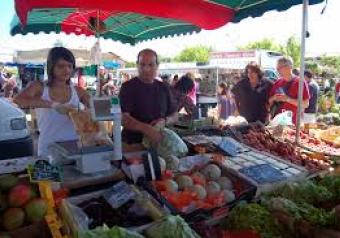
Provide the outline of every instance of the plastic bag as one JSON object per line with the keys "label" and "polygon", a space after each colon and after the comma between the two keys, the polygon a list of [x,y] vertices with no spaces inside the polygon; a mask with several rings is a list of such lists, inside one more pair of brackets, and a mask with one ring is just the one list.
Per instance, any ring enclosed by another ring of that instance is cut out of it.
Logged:
{"label": "plastic bag", "polygon": [[[185,156],[188,152],[188,148],[187,146],[179,136],[173,131],[167,128],[159,128],[162,134],[163,138],[159,144],[158,144],[156,149],[159,156],[166,158],[172,155],[174,156],[181,157]],[[143,140],[143,144],[146,148],[150,148],[151,144],[150,140],[146,137],[144,137]]]}
{"label": "plastic bag", "polygon": [[284,112],[277,114],[272,120],[269,125],[272,126],[279,126],[277,125],[286,126],[291,126],[293,125],[292,118],[293,114],[292,111],[284,111]]}
{"label": "plastic bag", "polygon": [[92,120],[91,115],[89,111],[82,111],[74,110],[69,113],[69,115],[75,127],[76,132],[79,134],[79,144],[82,146],[88,146],[109,145],[113,145],[113,144],[106,131],[105,127],[102,123],[96,122]]}

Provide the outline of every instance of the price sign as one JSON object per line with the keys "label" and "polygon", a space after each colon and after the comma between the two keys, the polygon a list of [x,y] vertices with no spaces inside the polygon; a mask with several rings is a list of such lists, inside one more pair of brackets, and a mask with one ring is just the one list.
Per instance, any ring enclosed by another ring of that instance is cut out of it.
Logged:
{"label": "price sign", "polygon": [[51,165],[48,161],[42,160],[37,160],[33,165],[29,165],[27,169],[30,177],[31,182],[48,181],[57,182],[61,182],[62,180],[62,169],[59,167]]}
{"label": "price sign", "polygon": [[220,149],[224,151],[231,156],[237,156],[238,154],[238,148],[235,144],[228,140],[224,139],[223,138],[221,142],[218,146]]}
{"label": "price sign", "polygon": [[130,185],[125,182],[126,181],[121,181],[113,186],[108,192],[104,194],[104,197],[109,204],[115,209],[117,209],[118,208],[132,199],[134,199],[136,195],[134,191],[131,189]]}

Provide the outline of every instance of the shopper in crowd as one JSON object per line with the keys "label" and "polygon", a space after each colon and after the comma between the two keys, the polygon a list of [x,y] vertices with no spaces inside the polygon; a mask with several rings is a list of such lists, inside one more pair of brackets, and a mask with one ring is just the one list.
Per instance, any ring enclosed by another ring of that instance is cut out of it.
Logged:
{"label": "shopper in crowd", "polygon": [[186,113],[189,118],[191,118],[193,114],[195,107],[195,102],[192,98],[192,95],[197,95],[194,93],[194,89],[195,91],[193,75],[189,73],[184,75],[183,75],[178,81],[172,90],[173,101],[177,112],[180,112],[182,109]]}
{"label": "shopper in crowd", "polygon": [[235,103],[233,97],[231,93],[230,86],[223,82],[221,83],[220,83],[217,90],[218,96],[218,111],[219,119],[225,120],[230,116],[234,115],[236,108]]}
{"label": "shopper in crowd", "polygon": [[122,140],[126,143],[130,144],[142,142],[143,136],[147,136],[153,143],[157,143],[161,141],[162,137],[160,131],[153,127],[153,125],[170,123],[177,118],[175,118],[175,113],[176,109],[173,104],[170,89],[165,83],[161,82],[156,79],[159,63],[158,56],[156,52],[150,49],[145,49],[140,51],[137,57],[137,62],[138,76],[122,84],[122,86],[119,94],[123,116],[122,122],[124,128],[122,134]]}
{"label": "shopper in crowd", "polygon": [[233,87],[232,92],[234,96],[237,110],[239,115],[245,118],[249,122],[254,122],[259,121],[263,123],[267,122],[269,118],[269,113],[268,109],[269,103],[269,92],[272,85],[272,82],[268,80],[263,77],[263,73],[259,66],[254,62],[252,62],[246,66],[245,72],[242,79]]}
{"label": "shopper in crowd", "polygon": [[[275,82],[270,92],[270,100],[269,100],[271,107],[275,102],[279,104],[276,111],[274,115],[281,112],[286,111],[292,111],[293,115],[293,123],[296,124],[298,101],[298,97],[299,77],[294,75],[292,72],[292,66],[293,64],[291,59],[283,57],[278,60],[277,66],[277,70],[280,74],[280,78]],[[310,96],[308,86],[305,80],[303,86],[303,90],[302,113],[308,107],[309,103]]]}
{"label": "shopper in crowd", "polygon": [[340,79],[337,79],[335,86],[335,89],[336,101],[339,105],[340,103]]}
{"label": "shopper in crowd", "polygon": [[15,75],[9,72],[6,75],[6,79],[2,87],[4,92],[4,96],[7,98],[11,98],[18,93],[18,87]]}
{"label": "shopper in crowd", "polygon": [[31,82],[25,89],[14,98],[15,103],[22,107],[31,107],[36,108],[36,110],[38,121],[38,128],[40,133],[38,143],[38,155],[45,157],[49,155],[48,146],[55,142],[64,141],[77,140],[78,136],[71,120],[66,114],[70,108],[80,108],[82,105],[89,106],[89,96],[82,88],[74,86],[70,80],[75,68],[75,58],[71,51],[63,47],[54,47],[49,52],[47,60],[47,67],[48,81],[45,83],[38,81]]}
{"label": "shopper in crowd", "polygon": [[108,73],[108,77],[107,82],[108,83],[104,84],[102,89],[105,95],[110,96],[115,95],[117,90],[117,87],[115,85],[114,78],[112,73]]}
{"label": "shopper in crowd", "polygon": [[179,77],[177,73],[176,76],[175,74],[172,80],[171,85],[171,86],[175,86],[179,79]]}
{"label": "shopper in crowd", "polygon": [[310,70],[306,70],[304,73],[306,83],[307,81],[310,97],[309,101],[309,105],[305,110],[304,119],[305,123],[315,123],[316,121],[316,116],[318,109],[318,104],[319,90],[320,92],[319,87],[317,83],[313,78],[313,75],[311,71]]}

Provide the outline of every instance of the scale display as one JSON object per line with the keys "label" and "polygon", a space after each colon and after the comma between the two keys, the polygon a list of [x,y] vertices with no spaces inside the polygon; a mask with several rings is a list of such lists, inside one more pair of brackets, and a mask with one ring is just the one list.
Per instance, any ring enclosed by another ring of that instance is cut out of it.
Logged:
{"label": "scale display", "polygon": [[112,103],[113,98],[109,97],[92,97],[90,101],[90,106],[91,116],[94,121],[106,121],[113,120],[113,113],[111,113]]}

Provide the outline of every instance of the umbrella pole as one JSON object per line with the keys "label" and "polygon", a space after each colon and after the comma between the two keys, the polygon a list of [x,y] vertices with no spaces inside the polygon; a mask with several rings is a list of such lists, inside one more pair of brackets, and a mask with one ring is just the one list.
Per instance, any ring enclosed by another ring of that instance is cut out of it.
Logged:
{"label": "umbrella pole", "polygon": [[300,135],[301,115],[303,112],[302,104],[303,96],[304,77],[305,65],[305,52],[306,40],[307,26],[307,22],[308,10],[309,0],[303,0],[303,6],[302,27],[301,43],[300,62],[300,75],[298,93],[298,111],[297,115],[296,132],[296,136],[295,140],[296,144],[298,144],[300,139]]}
{"label": "umbrella pole", "polygon": [[[100,76],[100,61],[96,66],[97,76],[96,74],[97,78],[96,91],[96,96],[100,96],[101,95],[100,84],[101,84],[100,79],[101,81]],[[99,36],[95,36],[97,37],[97,43],[99,49],[100,46],[100,40]],[[97,53],[96,54],[97,56]]]}
{"label": "umbrella pole", "polygon": [[[98,21],[100,21],[99,17],[100,13],[101,12],[97,11],[97,16],[96,27],[95,32],[96,32],[97,46],[97,50],[99,51],[100,49],[100,28],[99,30],[100,24],[99,26],[100,22]],[[101,62],[98,62],[97,67],[97,79],[96,92],[96,96],[101,96],[101,89],[100,84],[101,86],[100,71],[99,67],[100,69]],[[96,56],[100,53],[98,52],[96,52]]]}

